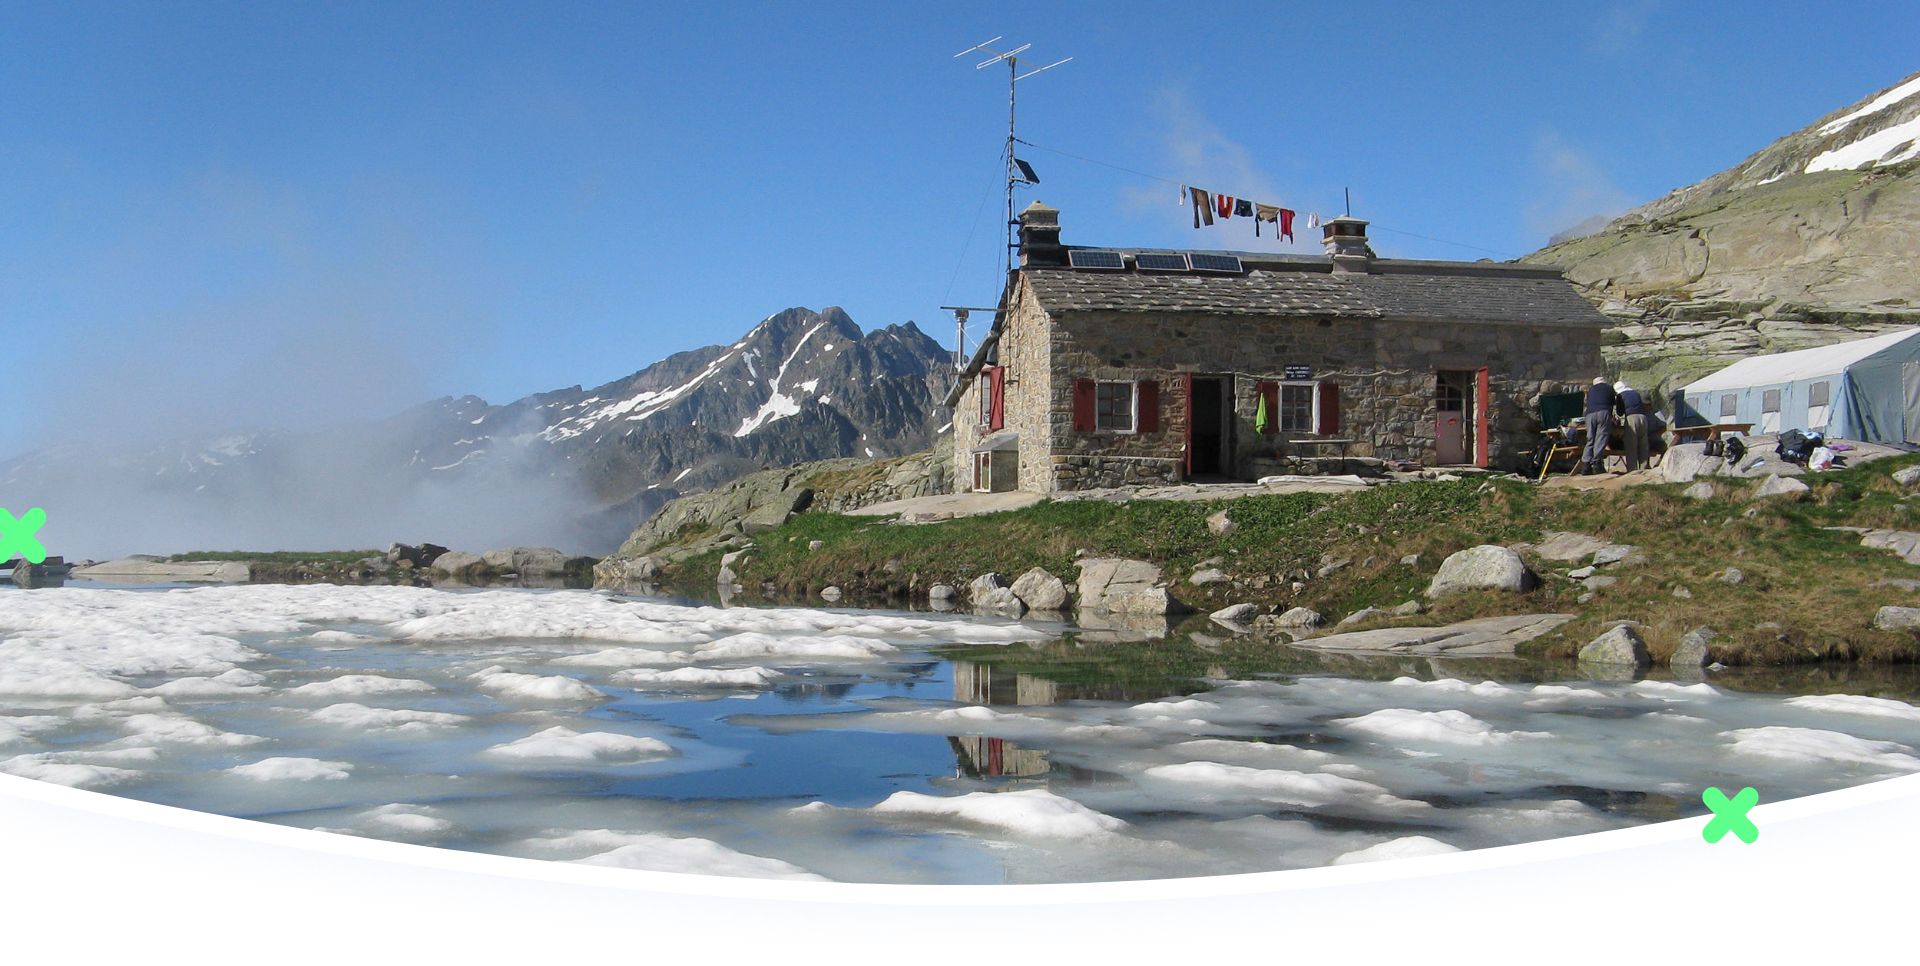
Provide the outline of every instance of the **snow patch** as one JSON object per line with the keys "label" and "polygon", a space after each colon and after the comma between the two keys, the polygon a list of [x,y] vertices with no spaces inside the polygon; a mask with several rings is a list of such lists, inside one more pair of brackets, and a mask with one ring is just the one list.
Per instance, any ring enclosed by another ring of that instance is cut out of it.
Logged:
{"label": "snow patch", "polygon": [[628,763],[671,755],[674,749],[659,739],[602,732],[577,732],[562,726],[555,726],[527,737],[487,748],[485,753],[499,757],[530,760],[555,760],[588,763]]}
{"label": "snow patch", "polygon": [[1392,740],[1472,746],[1487,746],[1503,744],[1519,738],[1544,738],[1552,736],[1544,732],[1502,732],[1463,711],[1451,710],[1429,712],[1408,709],[1388,708],[1357,717],[1334,719],[1333,723],[1347,726],[1354,730]]}
{"label": "snow patch", "polygon": [[299,757],[273,757],[249,764],[231,767],[225,770],[228,774],[255,781],[290,781],[341,780],[349,777],[353,769],[352,763]]}
{"label": "snow patch", "polygon": [[1458,852],[1458,848],[1428,836],[1412,835],[1393,839],[1370,847],[1342,854],[1329,864],[1340,865],[1409,858]]}
{"label": "snow patch", "polygon": [[907,791],[898,791],[869,810],[878,814],[947,819],[969,824],[989,826],[1026,836],[1049,838],[1087,838],[1111,835],[1127,827],[1127,823],[1043,789],[1029,789],[1009,792],[976,792],[950,797],[936,796]]}
{"label": "snow patch", "polygon": [[1872,165],[1882,166],[1900,163],[1920,156],[1920,115],[1874,132],[1844,146],[1824,152],[1810,160],[1804,170],[1808,173],[1833,170],[1854,170]]}
{"label": "snow patch", "polygon": [[1920,77],[1916,77],[1887,91],[1859,109],[1821,126],[1817,133],[1827,135],[1835,133],[1855,120],[1877,113],[1902,101],[1920,92]]}

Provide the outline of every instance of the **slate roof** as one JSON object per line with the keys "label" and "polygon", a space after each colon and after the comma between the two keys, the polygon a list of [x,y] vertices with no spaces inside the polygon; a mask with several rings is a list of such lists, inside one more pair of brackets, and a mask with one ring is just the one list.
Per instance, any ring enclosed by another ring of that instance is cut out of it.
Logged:
{"label": "slate roof", "polygon": [[1288,317],[1376,318],[1419,321],[1513,323],[1597,327],[1608,323],[1555,268],[1531,265],[1375,259],[1370,273],[1332,273],[1329,259],[1246,255],[1242,260],[1249,270],[1243,275],[1088,270],[1032,266],[1022,269],[1042,305],[1050,312],[1100,310],[1157,313],[1170,312]]}

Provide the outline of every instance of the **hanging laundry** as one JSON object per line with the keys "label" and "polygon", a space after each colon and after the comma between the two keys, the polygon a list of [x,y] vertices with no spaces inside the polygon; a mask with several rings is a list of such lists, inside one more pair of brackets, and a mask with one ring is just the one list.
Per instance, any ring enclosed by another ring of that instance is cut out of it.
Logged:
{"label": "hanging laundry", "polygon": [[1212,207],[1212,200],[1207,191],[1196,188],[1188,188],[1189,193],[1194,212],[1194,228],[1199,229],[1202,225],[1202,219],[1209,226],[1214,224],[1214,217]]}
{"label": "hanging laundry", "polygon": [[1267,406],[1267,395],[1265,391],[1261,391],[1258,395],[1255,418],[1255,426],[1256,432],[1264,434],[1268,432],[1272,418]]}
{"label": "hanging laundry", "polygon": [[1280,235],[1288,242],[1294,241],[1293,229],[1292,225],[1295,213],[1292,209],[1280,208],[1279,213],[1279,220],[1278,227]]}
{"label": "hanging laundry", "polygon": [[1279,219],[1281,210],[1276,206],[1264,204],[1257,204],[1255,212],[1255,223],[1256,237],[1261,236],[1260,227],[1261,223],[1270,223],[1275,225],[1275,237],[1278,238],[1280,234],[1280,224]]}
{"label": "hanging laundry", "polygon": [[1215,206],[1217,213],[1222,220],[1231,219],[1235,208],[1235,199],[1230,196],[1221,194],[1215,196],[1216,205]]}
{"label": "hanging laundry", "polygon": [[1321,223],[1318,213],[1310,213],[1307,218],[1305,227],[1309,230],[1319,228]]}
{"label": "hanging laundry", "polygon": [[1243,199],[1236,202],[1235,211],[1235,215],[1241,217],[1252,217],[1254,213],[1252,202]]}

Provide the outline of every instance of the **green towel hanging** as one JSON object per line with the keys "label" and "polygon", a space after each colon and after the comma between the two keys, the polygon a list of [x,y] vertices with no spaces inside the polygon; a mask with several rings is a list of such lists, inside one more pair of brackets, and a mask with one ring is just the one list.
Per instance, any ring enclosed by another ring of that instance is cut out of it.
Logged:
{"label": "green towel hanging", "polygon": [[1269,432],[1271,416],[1267,406],[1266,392],[1259,392],[1258,401],[1254,423],[1256,432],[1263,434]]}

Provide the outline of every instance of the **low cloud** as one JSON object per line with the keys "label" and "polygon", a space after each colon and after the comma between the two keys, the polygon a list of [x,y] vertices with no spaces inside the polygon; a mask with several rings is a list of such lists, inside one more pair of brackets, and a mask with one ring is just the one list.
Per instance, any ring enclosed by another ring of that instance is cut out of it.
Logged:
{"label": "low cloud", "polygon": [[1532,154],[1534,187],[1532,200],[1524,210],[1527,230],[1544,241],[1578,229],[1581,235],[1632,207],[1636,202],[1634,196],[1615,182],[1588,152],[1568,142],[1556,131],[1546,131],[1536,138]]}

